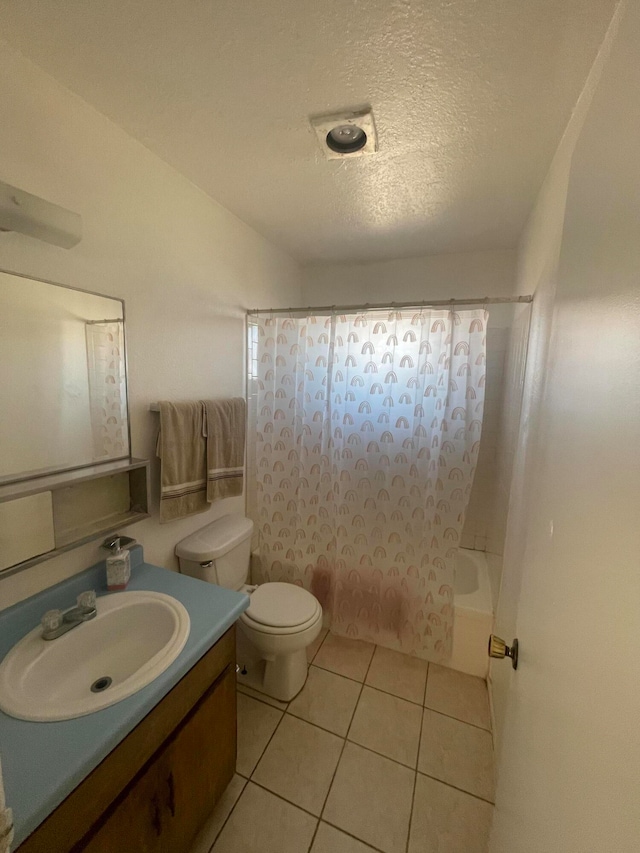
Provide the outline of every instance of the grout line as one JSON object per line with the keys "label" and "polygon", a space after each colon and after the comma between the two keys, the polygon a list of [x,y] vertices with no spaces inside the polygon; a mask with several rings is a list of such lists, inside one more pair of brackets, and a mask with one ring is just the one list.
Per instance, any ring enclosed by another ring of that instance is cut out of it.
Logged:
{"label": "grout line", "polygon": [[496,806],[494,802],[450,783],[422,771],[417,771],[419,775],[425,776],[432,779],[437,782],[483,802],[492,806]]}
{"label": "grout line", "polygon": [[[281,712],[281,717],[261,753],[248,779],[241,774],[237,774],[246,780],[241,792],[218,832],[208,853],[212,853],[213,848],[237,804],[245,792],[249,781],[272,795],[309,815],[317,821],[307,852],[308,853],[313,845],[320,825],[322,821],[360,842],[366,845],[365,841],[352,835],[324,818],[326,805],[348,742],[413,772],[413,785],[405,851],[408,852],[415,801],[420,753],[425,714],[425,709],[491,734],[490,730],[426,706],[425,704],[431,666],[428,664],[425,682],[423,706],[417,703],[376,687],[365,684],[375,655],[375,647],[370,657],[363,680],[354,679],[313,663],[330,632],[327,633],[307,667],[313,665],[322,670],[360,685],[358,696],[351,715],[346,735],[342,736],[302,717],[298,717],[289,711],[290,703],[283,710],[256,696],[245,694],[248,698],[252,698],[273,709]],[[320,811],[320,815],[316,815],[253,779],[253,774],[259,765],[287,713],[291,716],[343,740],[343,745]],[[370,748],[349,740],[349,735],[365,686],[422,708],[416,765],[412,767]],[[493,806],[493,802],[426,773],[420,774],[453,789]]]}
{"label": "grout line", "polygon": [[[299,716],[293,712],[287,711],[286,713],[290,716],[299,721],[306,723],[315,727],[323,731],[341,739],[346,739],[346,735],[336,732],[308,719],[304,717]],[[355,707],[353,712],[355,714]]]}
{"label": "grout line", "polygon": [[347,836],[355,840],[360,844],[371,850],[376,851],[376,853],[386,853],[381,848],[375,847],[368,842],[363,841],[362,839],[354,835],[343,828],[335,824],[328,820],[324,819],[319,822],[319,824],[323,822]]}
{"label": "grout line", "polygon": [[249,777],[249,781],[253,781],[253,775],[263,757],[285,716],[285,712],[282,712],[282,715],[267,742],[253,768]]}
{"label": "grout line", "polygon": [[308,660],[308,666],[311,666],[316,657],[330,633],[329,629],[327,629],[327,631],[320,644],[313,655],[313,656],[309,662]]}
{"label": "grout line", "polygon": [[328,799],[339,767],[346,747],[348,737],[360,700],[364,687],[364,682],[369,672],[375,652],[375,647],[369,661],[363,682],[360,685],[360,690],[349,723],[346,734],[343,740],[343,746],[324,800],[320,815],[320,819],[322,820]]}
{"label": "grout line", "polygon": [[[214,847],[237,805],[245,791],[249,781],[246,777],[242,776],[240,777],[244,780],[244,784],[240,793],[236,799],[227,816],[220,827],[214,838],[208,853],[212,853]],[[211,814],[212,814],[216,807],[215,807]]]}
{"label": "grout line", "polygon": [[[254,688],[250,688],[246,685],[237,682],[237,692],[239,692],[251,699],[254,699],[274,709],[284,713],[288,709],[290,702],[284,703],[285,707],[283,708],[277,706],[266,700],[266,694],[262,694]],[[249,689],[255,691],[251,693],[245,692]],[[273,700],[277,702],[281,700]],[[255,692],[259,695],[254,695]]]}
{"label": "grout line", "polygon": [[281,794],[270,789],[265,784],[251,778],[250,783],[260,788],[266,792],[276,797],[286,803],[301,811],[319,821],[319,816],[310,811],[306,808],[288,799]]}
{"label": "grout line", "polygon": [[314,844],[319,828],[321,822],[319,818],[318,820],[315,828],[308,848],[307,849],[307,853],[311,853],[310,852]]}
{"label": "grout line", "polygon": [[[364,684],[364,680],[362,680],[345,675],[344,673],[338,672],[320,664],[314,662],[313,665],[317,668],[322,670],[347,679],[353,682],[360,684]],[[367,668],[367,674],[368,674],[370,663]],[[366,673],[364,677],[366,679]]]}
{"label": "grout line", "polygon": [[317,663],[312,663],[313,667],[330,673],[339,677],[344,678],[358,684],[363,684],[366,686],[379,691],[411,703],[420,707],[424,707],[423,703],[400,696],[376,685],[370,684],[366,682],[372,660],[368,667],[364,680],[360,680],[328,668]]}
{"label": "grout line", "polygon": [[477,724],[469,722],[470,721],[460,719],[460,718],[436,709],[424,705],[424,709],[464,724],[485,732],[491,735],[492,734],[491,730]]}
{"label": "grout line", "polygon": [[400,696],[397,694],[385,689],[375,685],[364,682],[365,686],[371,689],[373,689],[390,696],[397,698],[421,708],[425,707],[421,702],[417,702],[413,700],[409,699],[404,696]]}
{"label": "grout line", "polygon": [[[421,752],[422,742],[422,736],[425,714],[424,706],[421,713],[419,738],[418,741],[418,749],[416,759],[416,763],[411,802],[409,821],[405,851],[409,853],[409,848],[413,819],[413,815],[415,800],[415,795],[417,784],[417,769],[419,764],[419,760]],[[426,695],[426,684],[428,680],[428,669],[427,671],[427,677],[425,680],[425,697]]]}

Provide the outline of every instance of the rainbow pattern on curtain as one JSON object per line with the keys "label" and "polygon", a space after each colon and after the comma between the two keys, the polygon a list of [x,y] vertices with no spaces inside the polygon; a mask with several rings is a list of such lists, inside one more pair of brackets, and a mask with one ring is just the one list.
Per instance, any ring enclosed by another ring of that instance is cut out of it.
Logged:
{"label": "rainbow pattern on curtain", "polygon": [[439,310],[367,311],[349,315],[275,316],[250,317],[250,416],[257,440],[250,459],[256,491],[250,498],[250,511],[260,531],[261,580],[287,581],[304,586],[318,597],[336,633],[370,641],[435,661],[447,660],[452,647],[454,565],[478,455],[484,398],[487,311],[483,310],[443,311]]}

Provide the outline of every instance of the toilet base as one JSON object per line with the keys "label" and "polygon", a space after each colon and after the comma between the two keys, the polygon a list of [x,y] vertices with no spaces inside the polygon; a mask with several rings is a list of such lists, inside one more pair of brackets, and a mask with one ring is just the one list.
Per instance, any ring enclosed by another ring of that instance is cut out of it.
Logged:
{"label": "toilet base", "polygon": [[266,694],[282,701],[291,701],[302,689],[306,681],[308,670],[306,648],[284,656],[278,657],[271,661],[266,661],[263,685],[263,690]]}
{"label": "toilet base", "polygon": [[237,630],[237,652],[236,657],[239,668],[237,678],[238,682],[278,700],[287,702],[293,699],[303,688],[307,678],[308,668],[306,648],[269,660],[262,658],[257,650],[242,630]]}

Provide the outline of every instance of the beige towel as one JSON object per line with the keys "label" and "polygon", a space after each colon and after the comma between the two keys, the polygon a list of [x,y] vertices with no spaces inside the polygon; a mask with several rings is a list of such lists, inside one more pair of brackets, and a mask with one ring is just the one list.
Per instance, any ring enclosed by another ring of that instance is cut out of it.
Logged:
{"label": "beige towel", "polygon": [[207,441],[207,501],[212,502],[219,499],[239,495],[243,493],[245,439],[246,427],[246,404],[243,398],[235,398],[225,400],[205,401]]}
{"label": "beige towel", "polygon": [[157,454],[161,459],[160,523],[208,510],[206,475],[206,444],[204,414],[204,407],[202,401],[173,404],[162,400],[159,404],[160,412],[160,432],[158,438]]}

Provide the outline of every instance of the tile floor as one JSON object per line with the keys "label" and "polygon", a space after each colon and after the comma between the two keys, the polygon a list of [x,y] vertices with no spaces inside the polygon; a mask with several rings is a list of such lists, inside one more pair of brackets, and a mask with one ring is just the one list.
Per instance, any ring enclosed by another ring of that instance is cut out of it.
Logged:
{"label": "tile floor", "polygon": [[362,642],[345,639],[324,632],[309,650],[310,670],[305,688],[290,704],[278,702],[241,686],[238,695],[238,770],[190,853],[458,853],[485,853],[493,808],[493,758],[487,690],[483,680]]}

